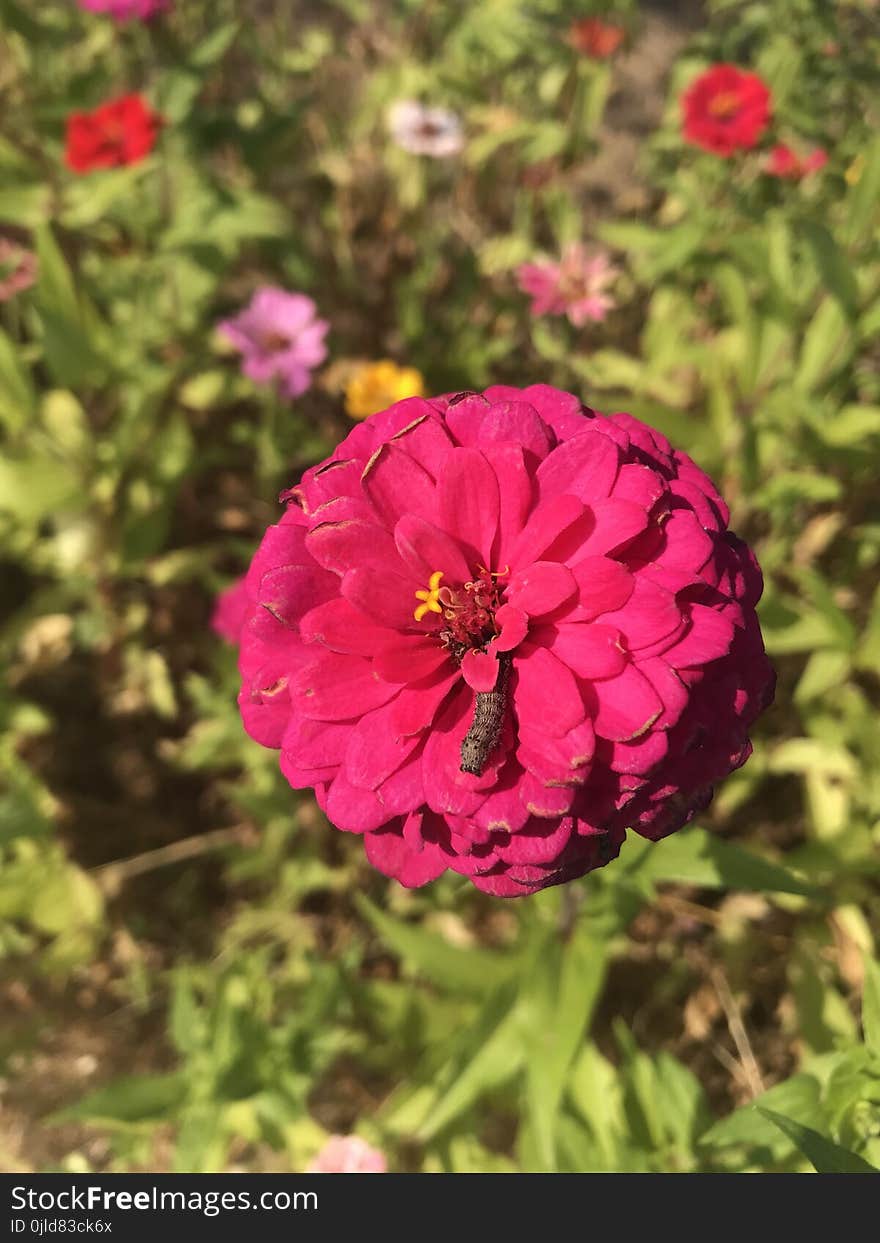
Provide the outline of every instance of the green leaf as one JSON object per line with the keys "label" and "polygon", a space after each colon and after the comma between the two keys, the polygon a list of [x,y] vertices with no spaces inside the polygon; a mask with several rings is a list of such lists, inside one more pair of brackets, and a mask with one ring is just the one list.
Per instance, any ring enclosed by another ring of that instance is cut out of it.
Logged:
{"label": "green leaf", "polygon": [[880,436],[880,406],[873,405],[849,404],[840,409],[831,419],[825,413],[817,413],[810,421],[818,434],[825,443],[836,448],[847,448],[862,449],[866,438]]}
{"label": "green leaf", "polygon": [[865,1173],[880,1174],[880,1171],[856,1154],[840,1146],[816,1131],[777,1112],[756,1106],[759,1112],[772,1122],[788,1136],[819,1173]]}
{"label": "green leaf", "polygon": [[527,1065],[527,1102],[542,1168],[551,1172],[556,1168],[555,1127],[567,1076],[582,1041],[605,978],[606,946],[592,935],[586,919],[582,919],[569,942],[558,950],[555,968],[547,961],[548,955],[541,955],[532,978],[533,988],[523,994],[522,1003],[530,1013],[534,1028]]}
{"label": "green leaf", "polygon": [[847,680],[851,667],[851,658],[848,653],[832,649],[814,651],[809,657],[794,694],[794,701],[799,704],[805,704],[821,697]]}
{"label": "green leaf", "polygon": [[233,43],[240,29],[240,22],[234,21],[219,26],[209,35],[196,46],[189,59],[191,65],[199,69],[204,69],[216,63],[224,54]]}
{"label": "green leaf", "polygon": [[795,894],[803,896],[818,896],[817,890],[785,868],[698,828],[689,828],[658,843],[634,843],[620,854],[628,877],[653,882],[669,881],[711,888],[733,888]]}
{"label": "green leaf", "polygon": [[382,911],[362,895],[355,900],[359,909],[386,945],[406,963],[436,985],[466,994],[485,996],[487,990],[512,976],[521,967],[518,956],[474,948],[459,948],[421,926],[400,921]]}
{"label": "green leaf", "polygon": [[33,228],[45,221],[49,213],[51,194],[49,187],[41,184],[23,182],[14,186],[0,186],[0,222],[27,228]]}
{"label": "green leaf", "polygon": [[853,332],[839,301],[827,294],[820,304],[805,332],[796,379],[796,387],[803,392],[815,391],[829,378],[833,371],[841,367],[848,360],[853,348]]}
{"label": "green leaf", "polygon": [[[758,1146],[772,1144],[777,1133],[765,1116],[768,1111],[756,1109],[753,1103],[741,1107],[712,1125],[700,1138],[700,1146],[723,1147],[735,1145]],[[819,1108],[820,1083],[812,1074],[800,1073],[773,1087],[757,1098],[758,1102],[775,1107],[799,1119],[814,1118]]]}
{"label": "green leaf", "polygon": [[35,523],[69,501],[76,493],[80,486],[79,480],[67,466],[52,459],[36,457],[13,459],[8,457],[0,460],[0,511],[12,513],[22,524]]}
{"label": "green leaf", "polygon": [[38,294],[41,307],[62,319],[78,322],[81,315],[71,272],[50,228],[47,226],[38,230],[36,237],[36,248],[39,264]]}
{"label": "green leaf", "polygon": [[880,965],[866,954],[864,962],[865,971],[862,1002],[862,1023],[866,1046],[880,1058]]}
{"label": "green leaf", "polygon": [[73,929],[98,925],[103,917],[104,904],[101,892],[94,880],[80,868],[72,864],[48,878],[41,887],[31,909],[31,920],[44,933],[63,936],[68,935]]}
{"label": "green leaf", "polygon": [[469,1044],[476,1051],[454,1061],[454,1074],[447,1079],[442,1071],[439,1080],[439,1101],[419,1128],[418,1139],[427,1141],[465,1112],[483,1095],[511,1079],[519,1073],[527,1054],[527,1044],[521,1016],[516,1005],[511,1006],[506,988],[484,1010],[482,1020],[475,1024]]}
{"label": "green leaf", "polygon": [[52,1121],[58,1123],[74,1121],[106,1122],[110,1121],[130,1123],[165,1119],[179,1104],[185,1089],[184,1075],[176,1073],[123,1077],[95,1091],[73,1105],[60,1111],[53,1116]]}
{"label": "green leaf", "polygon": [[859,241],[869,234],[875,223],[880,202],[880,137],[875,137],[865,153],[865,163],[858,181],[852,188],[848,196],[848,210],[847,229],[849,240],[853,242]]}
{"label": "green leaf", "polygon": [[36,248],[39,261],[39,275],[36,300],[43,328],[43,346],[47,364],[61,386],[74,388],[97,379],[105,368],[94,344],[100,329],[97,317],[78,299],[72,274],[50,229],[45,227],[38,231]]}
{"label": "green leaf", "polygon": [[859,289],[853,269],[846,256],[825,227],[814,220],[802,219],[798,224],[799,231],[806,241],[811,251],[823,285],[839,303],[848,316],[854,317],[857,312],[859,300]]}
{"label": "green leaf", "polygon": [[19,349],[0,328],[0,419],[12,434],[22,429],[33,415],[35,410],[35,393],[30,374],[21,357]]}

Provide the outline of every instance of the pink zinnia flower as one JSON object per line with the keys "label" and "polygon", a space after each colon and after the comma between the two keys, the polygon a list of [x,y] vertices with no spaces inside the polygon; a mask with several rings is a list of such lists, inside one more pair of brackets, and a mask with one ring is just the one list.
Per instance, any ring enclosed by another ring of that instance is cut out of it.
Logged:
{"label": "pink zinnia flower", "polygon": [[222,591],[217,598],[211,620],[211,626],[214,632],[230,644],[237,645],[242,627],[249,614],[250,609],[249,598],[243,575]]}
{"label": "pink zinnia flower", "polygon": [[106,14],[119,22],[126,22],[134,20],[147,21],[159,13],[168,9],[170,5],[170,0],[78,0],[80,8],[94,13]]}
{"label": "pink zinnia flower", "polygon": [[572,879],[615,858],[628,827],[653,840],[678,829],[709,802],[714,784],[750,755],[748,729],[772,697],[773,680],[754,609],[761,592],[761,573],[748,547],[727,529],[728,510],[706,474],[666,439],[628,414],[598,415],[568,393],[537,385],[402,401],[356,426],[334,453],[281,497],[289,503],[278,524],[269,528],[246,576],[251,610],[241,633],[239,702],[246,730],[261,744],[281,750],[281,769],[294,788],[314,787],[320,807],[339,829],[362,836],[369,861],[407,886],[421,886],[451,868],[491,894],[513,897]]}
{"label": "pink zinnia flower", "polygon": [[823,168],[828,160],[828,154],[823,148],[817,148],[805,157],[801,157],[790,147],[785,144],[778,144],[772,148],[765,165],[765,171],[770,175],[785,179],[798,180]]}
{"label": "pink zinnia flower", "polygon": [[263,287],[256,292],[248,307],[237,316],[220,324],[218,329],[244,356],[242,367],[245,374],[256,382],[264,384],[276,378],[287,396],[297,397],[307,390],[311,381],[311,371],[323,362],[327,354],[324,339],[329,328],[327,321],[316,318],[316,306],[312,299],[300,293],[289,293],[276,287]]}
{"label": "pink zinnia flower", "polygon": [[385,1155],[379,1150],[372,1147],[358,1135],[331,1136],[324,1146],[307,1168],[307,1173],[345,1173],[378,1174],[387,1173],[387,1161]]}
{"label": "pink zinnia flower", "polygon": [[456,155],[461,151],[464,144],[461,122],[458,116],[450,110],[442,107],[429,107],[415,100],[401,100],[393,104],[388,113],[388,125],[394,141],[403,149],[411,153],[437,158],[445,158]]}
{"label": "pink zinnia flower", "polygon": [[0,237],[0,302],[8,301],[17,294],[30,287],[35,283],[37,274],[37,260],[35,254],[6,237]]}
{"label": "pink zinnia flower", "polygon": [[547,261],[523,264],[516,270],[520,289],[532,297],[531,312],[534,316],[566,314],[573,325],[579,327],[588,321],[601,322],[614,305],[614,299],[605,291],[620,274],[603,251],[589,254],[580,243],[571,243],[565,248],[560,262]]}

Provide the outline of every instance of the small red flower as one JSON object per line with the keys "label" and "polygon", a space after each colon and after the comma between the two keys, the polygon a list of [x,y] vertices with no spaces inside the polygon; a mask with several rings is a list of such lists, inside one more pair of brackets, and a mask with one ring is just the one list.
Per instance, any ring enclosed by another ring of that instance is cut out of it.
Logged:
{"label": "small red flower", "polygon": [[769,88],[757,74],[745,72],[731,64],[716,64],[700,75],[682,95],[683,133],[685,140],[717,155],[728,158],[738,149],[752,149],[768,126],[771,109],[771,94]]}
{"label": "small red flower", "polygon": [[765,165],[765,170],[769,175],[790,180],[798,180],[823,168],[828,160],[827,152],[822,148],[817,148],[805,157],[801,157],[791,148],[784,144],[778,144],[772,148]]}
{"label": "small red flower", "polygon": [[586,56],[596,59],[607,59],[619,49],[625,37],[625,29],[619,26],[605,22],[595,17],[574,20],[569,28],[568,41],[575,50]]}
{"label": "small red flower", "polygon": [[67,124],[65,157],[68,166],[76,173],[87,173],[95,170],[134,164],[146,157],[153,148],[163,119],[158,113],[154,113],[139,94],[129,94],[101,105],[90,112],[75,112],[68,117]]}

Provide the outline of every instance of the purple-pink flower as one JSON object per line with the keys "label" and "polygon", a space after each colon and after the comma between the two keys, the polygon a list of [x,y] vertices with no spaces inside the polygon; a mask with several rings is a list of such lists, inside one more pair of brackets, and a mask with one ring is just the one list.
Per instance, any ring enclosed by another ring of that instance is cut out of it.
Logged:
{"label": "purple-pink flower", "polygon": [[495,896],[520,896],[579,876],[615,858],[628,828],[655,840],[681,827],[710,801],[714,784],[749,757],[749,728],[772,697],[774,676],[764,652],[755,608],[763,583],[750,549],[727,529],[728,510],[708,476],[660,434],[626,413],[601,416],[568,393],[538,385],[399,402],[355,427],[335,452],[283,496],[288,508],[267,532],[246,576],[249,610],[240,638],[241,713],[252,738],[281,752],[281,769],[293,788],[314,787],[321,808],[336,827],[362,837],[370,863],[407,886],[422,886],[449,868]]}
{"label": "purple-pink flower", "polygon": [[7,237],[0,237],[0,302],[8,301],[17,294],[30,287],[35,283],[37,274],[37,260],[35,254]]}
{"label": "purple-pink flower", "polygon": [[357,1135],[341,1136],[331,1136],[308,1167],[307,1173],[345,1173],[378,1174],[387,1173],[387,1161],[384,1153],[372,1147],[364,1140]]}
{"label": "purple-pink flower", "polygon": [[242,369],[247,376],[259,384],[277,380],[283,392],[290,397],[297,397],[309,388],[312,370],[323,362],[327,355],[324,339],[329,328],[328,322],[316,317],[316,306],[312,299],[301,293],[289,293],[277,287],[263,287],[256,292],[247,308],[233,318],[220,323],[218,329],[243,355]]}
{"label": "purple-pink flower", "polygon": [[436,158],[445,158],[458,154],[462,149],[464,142],[461,122],[457,114],[443,107],[430,107],[413,100],[399,100],[389,109],[388,122],[390,132],[397,145],[408,152]]}
{"label": "purple-pink flower", "polygon": [[531,312],[533,316],[566,315],[574,326],[579,327],[588,321],[601,322],[615,303],[607,290],[620,273],[604,251],[589,253],[582,244],[575,242],[566,247],[559,262],[549,260],[521,265],[516,272],[520,288],[532,297]]}
{"label": "purple-pink flower", "polygon": [[107,15],[119,22],[126,22],[135,20],[147,21],[170,7],[170,0],[78,0],[80,8],[94,13]]}

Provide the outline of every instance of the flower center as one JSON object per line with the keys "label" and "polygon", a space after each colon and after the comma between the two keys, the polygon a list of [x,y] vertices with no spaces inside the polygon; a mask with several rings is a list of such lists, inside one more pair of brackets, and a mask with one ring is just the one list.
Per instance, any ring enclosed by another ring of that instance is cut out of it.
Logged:
{"label": "flower center", "polygon": [[709,101],[708,110],[711,115],[722,119],[732,117],[739,109],[739,99],[736,93],[732,91],[720,92]]}
{"label": "flower center", "polygon": [[432,140],[440,136],[444,133],[444,126],[437,121],[425,119],[418,124],[417,131],[418,137],[428,140]]}
{"label": "flower center", "polygon": [[277,331],[270,330],[260,334],[259,343],[264,352],[269,354],[281,352],[287,349],[291,343],[289,337]]}
{"label": "flower center", "polygon": [[413,615],[416,621],[422,621],[429,612],[440,614],[443,610],[439,601],[440,587],[440,582],[443,577],[443,571],[436,571],[429,577],[429,585],[427,590],[420,590],[415,592],[416,598],[423,602],[416,607]]}
{"label": "flower center", "polygon": [[479,567],[479,574],[459,587],[441,585],[443,571],[431,573],[427,589],[415,592],[416,598],[420,601],[413,614],[416,621],[423,621],[431,612],[443,620],[438,638],[460,660],[467,648],[484,648],[499,632],[495,619],[495,613],[502,603],[500,596],[501,586],[497,580],[506,576],[509,570],[494,573],[483,567]]}

